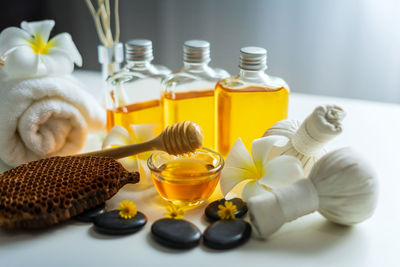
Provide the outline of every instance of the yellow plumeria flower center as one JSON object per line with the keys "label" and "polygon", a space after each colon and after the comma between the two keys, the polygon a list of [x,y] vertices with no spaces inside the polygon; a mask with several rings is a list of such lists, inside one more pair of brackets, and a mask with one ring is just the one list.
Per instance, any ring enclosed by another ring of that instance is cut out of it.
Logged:
{"label": "yellow plumeria flower center", "polygon": [[264,170],[261,166],[258,168],[256,168],[255,179],[255,180],[259,180],[260,179],[266,174],[266,170]]}
{"label": "yellow plumeria flower center", "polygon": [[178,219],[183,219],[185,212],[186,211],[182,208],[176,205],[171,205],[166,208],[167,213],[166,211],[165,216],[170,219],[175,219],[180,220]]}
{"label": "yellow plumeria flower center", "polygon": [[28,41],[33,50],[34,53],[39,54],[48,54],[50,49],[53,45],[51,40],[47,42],[46,43],[41,35],[34,35],[32,39]]}
{"label": "yellow plumeria flower center", "polygon": [[133,201],[125,200],[121,202],[119,207],[118,208],[120,217],[124,219],[130,219],[136,216],[137,212],[137,210],[136,206]]}
{"label": "yellow plumeria flower center", "polygon": [[223,220],[228,220],[232,219],[232,220],[236,218],[234,213],[237,212],[237,207],[230,201],[225,201],[224,205],[219,205],[218,208],[219,209],[217,213],[219,217]]}

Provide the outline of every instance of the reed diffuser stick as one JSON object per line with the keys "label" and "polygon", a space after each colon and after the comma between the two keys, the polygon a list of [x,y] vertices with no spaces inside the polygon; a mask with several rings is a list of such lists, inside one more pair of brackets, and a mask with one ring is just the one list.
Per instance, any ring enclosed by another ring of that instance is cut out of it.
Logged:
{"label": "reed diffuser stick", "polygon": [[85,0],[85,1],[92,16],[94,21],[97,33],[101,43],[105,46],[109,47],[114,45],[119,42],[120,32],[119,13],[118,8],[119,10],[119,0],[114,0],[114,12],[115,28],[114,37],[111,28],[111,11],[110,0],[97,0],[97,10],[94,6],[91,0]]}

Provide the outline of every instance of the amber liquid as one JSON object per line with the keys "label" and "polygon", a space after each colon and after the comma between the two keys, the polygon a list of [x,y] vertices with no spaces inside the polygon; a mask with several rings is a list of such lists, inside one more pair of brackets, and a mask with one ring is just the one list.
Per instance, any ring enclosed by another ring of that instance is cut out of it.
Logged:
{"label": "amber liquid", "polygon": [[161,173],[157,174],[153,173],[152,176],[155,186],[160,195],[165,199],[171,201],[191,205],[196,205],[207,199],[213,192],[219,180],[219,173],[213,172],[208,172],[215,167],[208,162],[203,160],[189,159],[182,158],[171,161],[164,164],[160,167]]}
{"label": "amber liquid", "polygon": [[217,83],[215,92],[216,118],[216,150],[224,156],[226,156],[231,148],[234,142],[240,137],[250,152],[252,140],[262,137],[262,136],[267,129],[277,122],[287,118],[288,110],[288,104],[289,92],[286,88],[282,87],[276,90],[263,87],[249,87],[237,89],[232,89],[224,87],[219,83]]}
{"label": "amber liquid", "polygon": [[119,107],[112,111],[107,109],[107,130],[109,131],[113,126],[118,125],[122,126],[130,132],[131,130],[129,125],[134,124],[149,124],[153,123],[157,125],[155,132],[156,135],[162,132],[162,120],[160,100],[152,100],[144,102],[132,104],[127,106]]}
{"label": "amber liquid", "polygon": [[163,96],[164,125],[167,126],[179,122],[187,120],[195,122],[200,125],[204,135],[203,146],[212,149],[214,148],[214,90],[209,90],[205,91],[193,91],[173,94],[168,93]]}

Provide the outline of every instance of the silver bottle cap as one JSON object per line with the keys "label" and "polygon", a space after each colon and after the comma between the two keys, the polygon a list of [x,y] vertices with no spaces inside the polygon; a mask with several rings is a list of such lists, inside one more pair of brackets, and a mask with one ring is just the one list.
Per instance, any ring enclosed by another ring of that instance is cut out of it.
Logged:
{"label": "silver bottle cap", "polygon": [[206,41],[202,40],[189,40],[184,43],[183,49],[184,51],[184,62],[191,63],[202,63],[209,62],[210,60],[210,43]]}
{"label": "silver bottle cap", "polygon": [[263,70],[267,68],[266,62],[267,60],[267,52],[264,48],[249,46],[241,48],[240,53],[240,62],[239,66],[241,69],[253,71]]}
{"label": "silver bottle cap", "polygon": [[125,43],[125,52],[126,60],[129,61],[149,61],[153,60],[153,53],[152,42],[151,40],[143,39],[133,39]]}

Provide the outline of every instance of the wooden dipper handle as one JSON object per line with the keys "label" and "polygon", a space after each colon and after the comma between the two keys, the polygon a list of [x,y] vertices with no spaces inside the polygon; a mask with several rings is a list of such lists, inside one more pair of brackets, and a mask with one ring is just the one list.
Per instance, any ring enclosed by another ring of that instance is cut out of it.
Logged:
{"label": "wooden dipper handle", "polygon": [[177,123],[166,127],[160,135],[149,141],[141,143],[106,149],[82,154],[79,156],[86,156],[109,157],[117,159],[137,154],[142,152],[154,150],[161,150],[173,155],[188,153],[193,152],[197,149],[202,147],[203,139],[203,134],[200,127],[196,123],[189,121]]}

